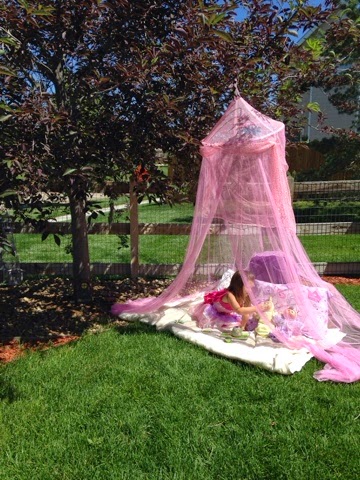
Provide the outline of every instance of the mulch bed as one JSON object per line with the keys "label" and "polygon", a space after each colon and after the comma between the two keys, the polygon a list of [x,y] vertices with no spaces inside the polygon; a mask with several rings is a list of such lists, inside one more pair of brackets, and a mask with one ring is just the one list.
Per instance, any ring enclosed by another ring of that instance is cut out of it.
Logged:
{"label": "mulch bed", "polygon": [[346,277],[330,276],[326,276],[322,278],[324,279],[324,280],[332,284],[339,284],[356,285],[360,285],[360,278],[350,278]]}
{"label": "mulch bed", "polygon": [[163,279],[139,279],[135,281],[130,279],[114,280],[93,280],[93,297],[90,304],[76,304],[72,298],[72,283],[70,278],[58,278],[30,280],[16,286],[10,286],[0,285],[0,363],[9,362],[27,350],[42,349],[65,344],[78,339],[84,332],[92,329],[96,331],[100,326],[119,321],[110,314],[111,305],[116,302],[124,302],[129,299],[159,295],[171,281]]}
{"label": "mulch bed", "polygon": [[[52,279],[29,280],[17,286],[10,286],[0,285],[0,363],[5,363],[17,358],[27,350],[46,349],[50,347],[62,345],[77,340],[84,332],[92,329],[96,331],[101,325],[118,322],[116,318],[110,315],[111,305],[116,302],[124,302],[129,299],[159,295],[172,281],[167,279],[147,279],[95,280],[93,284],[93,301],[88,304],[76,304],[72,298],[72,286],[71,279],[65,278],[50,278]],[[323,278],[330,283],[339,284],[360,285],[360,278],[332,277],[328,276]]]}

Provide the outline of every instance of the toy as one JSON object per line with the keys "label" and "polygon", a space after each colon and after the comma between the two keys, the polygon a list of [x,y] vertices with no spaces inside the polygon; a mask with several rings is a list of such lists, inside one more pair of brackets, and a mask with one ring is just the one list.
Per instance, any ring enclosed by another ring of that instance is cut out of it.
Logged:
{"label": "toy", "polygon": [[[255,329],[256,334],[262,337],[268,337],[272,329],[269,325],[262,321],[262,319],[260,316],[259,321],[257,326]],[[272,323],[273,318],[276,313],[275,308],[272,297],[271,296],[267,302],[270,306],[269,310],[262,312],[262,315],[266,317],[268,321]]]}
{"label": "toy", "polygon": [[296,307],[289,307],[285,309],[282,314],[286,321],[287,320],[294,320],[297,316],[297,312],[295,308]]}
{"label": "toy", "polygon": [[237,326],[232,329],[231,334],[234,338],[243,339],[247,339],[250,335],[251,334],[247,331],[244,331],[241,327]]}
{"label": "toy", "polygon": [[273,322],[277,330],[288,337],[296,336],[302,334],[303,325],[301,321],[297,318],[298,314],[296,307],[292,306],[284,309],[280,315],[276,313],[273,319]]}

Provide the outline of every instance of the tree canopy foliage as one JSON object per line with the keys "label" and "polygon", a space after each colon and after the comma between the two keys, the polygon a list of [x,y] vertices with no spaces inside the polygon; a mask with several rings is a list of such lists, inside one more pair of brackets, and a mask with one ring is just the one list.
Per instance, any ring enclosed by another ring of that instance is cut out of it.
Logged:
{"label": "tree canopy foliage", "polygon": [[[44,216],[44,193],[49,201],[68,196],[72,215],[74,268],[80,283],[89,282],[89,262],[87,246],[85,214],[89,208],[88,197],[94,186],[108,179],[128,181],[139,164],[150,173],[152,188],[161,201],[171,201],[170,181],[157,169],[155,151],[159,149],[175,157],[186,173],[187,179],[196,177],[199,166],[198,145],[237,90],[258,109],[286,122],[290,137],[301,128],[301,94],[315,82],[330,82],[342,60],[342,53],[311,45],[296,45],[296,33],[327,24],[329,28],[324,41],[331,37],[338,43],[349,37],[349,25],[355,29],[352,18],[334,17],[338,3],[326,0],[324,6],[310,6],[307,0],[295,0],[291,2],[261,0],[187,1],[69,0],[0,0],[0,24],[2,48],[0,52],[0,136],[0,194],[6,205],[15,209],[24,202]],[[239,6],[248,13],[243,20],[238,20],[236,14]]]}

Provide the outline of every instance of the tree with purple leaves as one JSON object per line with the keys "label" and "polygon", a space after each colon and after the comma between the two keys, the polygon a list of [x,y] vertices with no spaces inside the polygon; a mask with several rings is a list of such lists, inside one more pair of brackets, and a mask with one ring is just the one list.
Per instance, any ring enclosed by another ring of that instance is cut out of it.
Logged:
{"label": "tree with purple leaves", "polygon": [[[184,188],[184,176],[175,177],[173,186],[157,167],[155,154],[158,149],[173,157],[186,172],[186,182],[197,177],[200,159],[198,152],[199,143],[230,101],[236,88],[258,109],[274,118],[286,119],[289,135],[294,135],[301,127],[301,94],[317,78],[330,79],[341,60],[341,55],[323,52],[318,56],[314,50],[296,46],[293,35],[300,29],[306,30],[327,22],[337,5],[327,0],[324,6],[314,7],[304,0],[289,2],[249,1],[176,1],[78,0],[42,0],[41,4],[31,0],[0,0],[0,27],[3,47],[0,53],[0,133],[0,194],[4,205],[26,220],[29,211],[38,213],[38,228],[44,228],[54,202],[67,198],[71,212],[74,295],[79,302],[91,299],[91,280],[86,215],[91,208],[88,197],[95,187],[106,179],[118,182],[131,180],[139,164],[150,173],[149,190],[163,202],[171,202],[174,188]],[[336,23],[337,36],[346,35],[348,27],[340,17]],[[236,10],[241,5],[249,14],[241,21],[236,20]]]}

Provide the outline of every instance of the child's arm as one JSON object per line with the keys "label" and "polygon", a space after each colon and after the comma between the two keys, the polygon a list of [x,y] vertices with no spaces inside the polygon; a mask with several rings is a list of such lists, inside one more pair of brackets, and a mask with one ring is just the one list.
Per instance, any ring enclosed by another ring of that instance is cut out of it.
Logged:
{"label": "child's arm", "polygon": [[231,292],[228,292],[223,300],[230,304],[234,311],[239,314],[244,315],[248,315],[254,313],[259,309],[262,311],[267,311],[270,307],[270,305],[266,302],[259,304],[256,308],[255,306],[243,307],[240,306],[235,297]]}
{"label": "child's arm", "polygon": [[227,296],[227,300],[228,302],[236,313],[240,314],[242,318],[240,326],[243,329],[245,329],[250,317],[250,315],[256,312],[256,307],[252,306],[245,307],[241,307],[237,301],[234,295],[230,292],[228,292]]}

